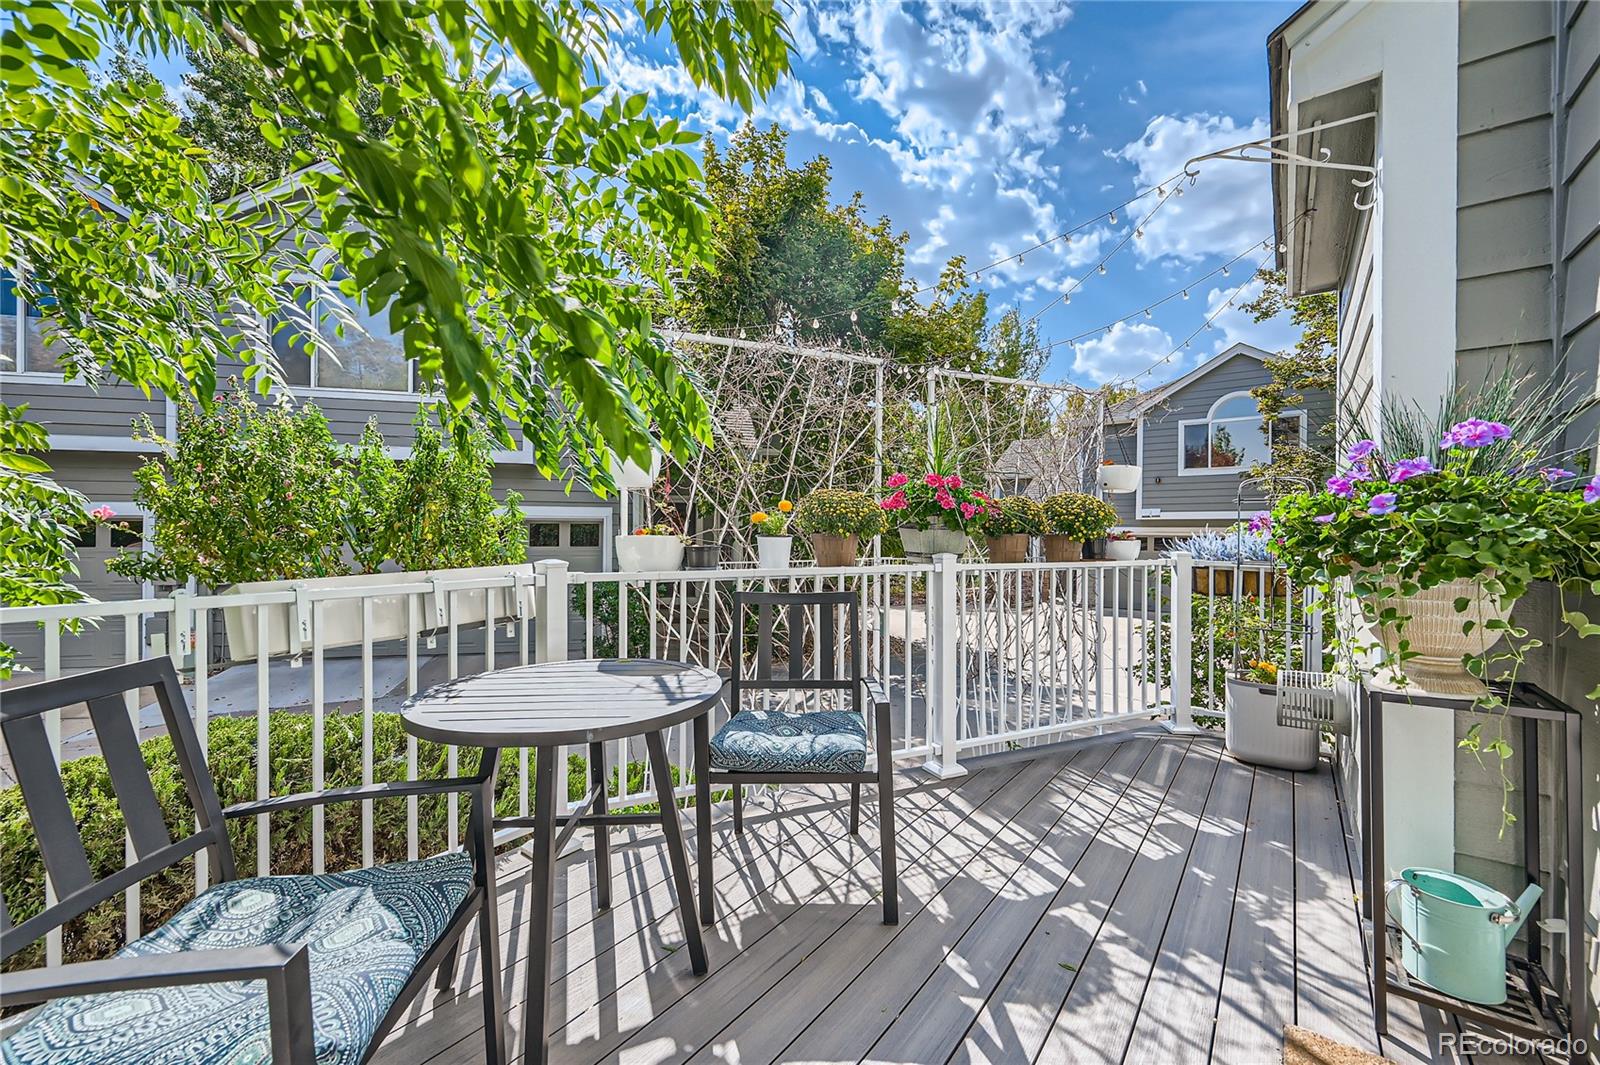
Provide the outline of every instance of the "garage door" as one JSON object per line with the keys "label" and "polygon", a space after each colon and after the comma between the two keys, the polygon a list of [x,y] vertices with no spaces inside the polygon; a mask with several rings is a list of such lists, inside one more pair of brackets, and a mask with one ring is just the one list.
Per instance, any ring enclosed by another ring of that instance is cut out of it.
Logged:
{"label": "garage door", "polygon": [[[104,601],[136,599],[142,596],[142,585],[111,573],[105,565],[125,549],[136,550],[141,542],[142,524],[139,518],[120,519],[129,526],[127,531],[103,525],[87,526],[79,530],[78,577],[71,581],[91,598]],[[96,625],[85,623],[78,633],[63,632],[61,643],[62,667],[70,671],[116,664],[124,660],[123,619],[107,619]],[[43,671],[44,632],[38,625],[4,625],[0,638],[18,650],[19,662],[34,671]]]}
{"label": "garage door", "polygon": [[600,518],[590,519],[567,520],[531,519],[528,523],[528,558],[530,562],[553,559],[565,560],[572,571],[595,572],[604,569],[603,533],[604,525]]}

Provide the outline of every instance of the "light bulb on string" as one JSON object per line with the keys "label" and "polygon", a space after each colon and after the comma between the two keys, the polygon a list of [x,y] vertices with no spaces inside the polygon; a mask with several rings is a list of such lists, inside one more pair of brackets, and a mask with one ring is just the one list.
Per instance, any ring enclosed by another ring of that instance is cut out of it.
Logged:
{"label": "light bulb on string", "polygon": [[852,323],[858,322],[858,313],[853,309],[850,313],[850,319]]}
{"label": "light bulb on string", "polygon": [[1142,227],[1136,227],[1134,234],[1135,239],[1142,239],[1145,235]]}
{"label": "light bulb on string", "polygon": [[1156,190],[1158,197],[1163,197],[1166,195],[1166,191],[1164,185],[1157,185]]}
{"label": "light bulb on string", "polygon": [[1277,247],[1277,251],[1280,253],[1286,253],[1288,249],[1286,243],[1280,242]]}
{"label": "light bulb on string", "polygon": [[811,323],[811,327],[815,330],[820,328],[820,322],[818,318],[813,318]]}
{"label": "light bulb on string", "polygon": [[1150,308],[1144,308],[1143,315],[1146,319],[1150,319],[1152,316],[1152,312]]}
{"label": "light bulb on string", "polygon": [[1107,272],[1106,264],[1102,263],[1098,265],[1097,272],[1101,275],[1105,275]]}
{"label": "light bulb on string", "polygon": [[1230,275],[1230,269],[1228,265],[1224,265],[1221,270],[1221,274],[1226,277]]}
{"label": "light bulb on string", "polygon": [[1071,295],[1069,291],[1063,295],[1063,305],[1070,304],[1071,300]]}
{"label": "light bulb on string", "polygon": [[1205,330],[1213,330],[1213,324],[1210,320],[1205,323]]}
{"label": "light bulb on string", "polygon": [[1117,224],[1117,215],[1114,210],[1108,213],[1108,218],[1109,224],[1113,225]]}
{"label": "light bulb on string", "polygon": [[1183,186],[1179,185],[1175,190],[1175,195],[1179,197],[1184,196],[1184,190]]}
{"label": "light bulb on string", "polygon": [[1182,292],[1182,299],[1187,300],[1190,298],[1189,292],[1186,288]]}

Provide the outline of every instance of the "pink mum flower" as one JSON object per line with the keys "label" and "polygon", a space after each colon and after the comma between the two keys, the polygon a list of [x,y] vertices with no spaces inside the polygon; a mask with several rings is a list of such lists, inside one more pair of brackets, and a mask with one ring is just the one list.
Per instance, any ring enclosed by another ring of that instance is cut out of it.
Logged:
{"label": "pink mum flower", "polygon": [[946,489],[941,487],[939,491],[935,494],[935,500],[941,508],[948,510],[956,508],[957,502],[952,494]]}
{"label": "pink mum flower", "polygon": [[899,488],[909,483],[909,476],[902,472],[896,472],[889,477],[885,483],[887,487],[892,489]]}
{"label": "pink mum flower", "polygon": [[940,475],[936,473],[929,473],[925,475],[925,482],[929,487],[940,488],[945,487],[945,479]]}
{"label": "pink mum flower", "polygon": [[897,491],[889,497],[885,499],[880,503],[880,507],[885,510],[894,510],[903,509],[908,505],[904,491]]}
{"label": "pink mum flower", "polygon": [[952,474],[945,478],[945,486],[949,488],[958,488],[962,487],[962,480],[959,474]]}
{"label": "pink mum flower", "polygon": [[965,519],[969,520],[973,518],[980,508],[971,503],[963,503],[960,508]]}

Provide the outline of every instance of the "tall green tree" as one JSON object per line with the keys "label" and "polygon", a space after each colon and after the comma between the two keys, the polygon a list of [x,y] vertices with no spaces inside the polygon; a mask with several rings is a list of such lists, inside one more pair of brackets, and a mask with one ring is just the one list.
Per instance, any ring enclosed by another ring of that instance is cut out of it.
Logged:
{"label": "tall green tree", "polygon": [[[472,409],[503,438],[520,425],[542,473],[604,482],[611,452],[645,460],[654,441],[681,455],[708,439],[706,408],[654,329],[645,294],[672,290],[670,266],[710,261],[710,233],[700,169],[684,147],[699,138],[650,113],[648,96],[607,93],[600,63],[621,16],[597,0],[548,5],[427,0],[406,4],[305,0],[299,3],[30,0],[10,5],[0,55],[0,258],[63,338],[69,376],[116,378],[211,403],[219,357],[242,358],[245,378],[264,390],[283,378],[269,340],[281,320],[314,347],[318,330],[297,307],[336,287],[388,321],[427,385],[459,416]],[[229,44],[258,77],[240,81],[265,143],[294,150],[294,163],[325,162],[298,187],[247,209],[215,204],[206,154],[156,87],[127,78],[96,87],[85,71],[101,62],[115,40],[144,55],[211,54]],[[634,0],[644,30],[664,36],[692,82],[747,108],[787,71],[790,39],[773,4],[706,0],[689,5]],[[385,128],[363,121],[359,101],[372,85]],[[25,561],[9,552],[0,561],[7,572]]]}
{"label": "tall green tree", "polygon": [[[1258,323],[1286,316],[1301,332],[1294,346],[1264,360],[1271,379],[1268,383],[1251,390],[1263,416],[1263,427],[1287,409],[1304,408],[1307,392],[1321,392],[1331,397],[1336,394],[1337,376],[1338,304],[1336,294],[1326,292],[1298,298],[1288,295],[1283,271],[1261,270],[1257,276],[1264,286],[1255,298],[1241,306]],[[1336,419],[1329,419],[1307,435],[1304,447],[1296,441],[1279,441],[1274,445],[1272,461],[1254,466],[1252,475],[1270,478],[1265,488],[1269,497],[1300,489],[1305,479],[1318,486],[1332,471],[1336,444]]]}

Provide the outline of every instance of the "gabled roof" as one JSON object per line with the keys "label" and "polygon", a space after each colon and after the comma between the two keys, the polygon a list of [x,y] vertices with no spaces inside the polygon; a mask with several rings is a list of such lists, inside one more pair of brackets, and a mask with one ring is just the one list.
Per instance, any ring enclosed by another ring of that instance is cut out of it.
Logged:
{"label": "gabled roof", "polygon": [[1108,411],[1108,419],[1113,422],[1132,421],[1171,396],[1215,370],[1236,356],[1245,356],[1263,363],[1272,353],[1246,343],[1239,342],[1198,365],[1187,373],[1165,384],[1134,397]]}

